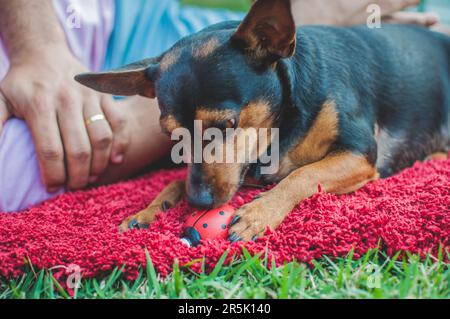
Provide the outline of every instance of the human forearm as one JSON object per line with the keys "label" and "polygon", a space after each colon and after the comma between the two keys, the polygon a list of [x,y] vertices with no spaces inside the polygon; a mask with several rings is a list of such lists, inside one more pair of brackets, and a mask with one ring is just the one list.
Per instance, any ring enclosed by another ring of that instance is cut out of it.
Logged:
{"label": "human forearm", "polygon": [[47,49],[49,45],[65,46],[66,42],[64,34],[53,7],[52,0],[0,0],[0,32],[4,41],[11,60],[18,59],[25,54],[38,53]]}
{"label": "human forearm", "polygon": [[130,129],[130,141],[125,154],[123,163],[119,165],[110,165],[95,185],[103,185],[113,183],[130,177],[140,172],[170,152],[171,142],[169,138],[161,132],[161,128],[159,122],[160,112],[157,101],[136,96],[122,100],[118,103],[117,107],[123,110],[127,117]]}
{"label": "human forearm", "polygon": [[411,6],[419,4],[420,0],[292,0],[293,13],[297,23],[303,25],[313,24],[336,25],[350,25],[361,24],[366,21],[368,16],[367,9],[372,4],[378,5],[381,11],[382,16],[386,16],[393,13]]}

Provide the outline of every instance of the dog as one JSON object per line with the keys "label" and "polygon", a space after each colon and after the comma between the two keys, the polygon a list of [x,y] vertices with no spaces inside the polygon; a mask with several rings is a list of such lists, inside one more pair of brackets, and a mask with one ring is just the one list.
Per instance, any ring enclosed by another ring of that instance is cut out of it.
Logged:
{"label": "dog", "polygon": [[220,23],[181,40],[161,56],[144,60],[110,72],[81,74],[76,77],[77,81],[100,92],[126,96],[137,95],[158,99],[161,112],[161,128],[169,134],[178,128],[192,129],[194,120],[202,120],[205,127],[230,128],[279,128],[280,169],[274,174],[262,175],[260,163],[213,163],[189,164],[187,181],[175,181],[160,193],[147,209],[126,219],[120,226],[121,231],[147,227],[154,219],[156,214],[173,206],[186,195],[189,203],[200,208],[213,208],[227,203],[242,185],[245,176],[250,176],[265,184],[278,183],[274,187],[237,210],[236,215],[229,227],[230,241],[251,241],[263,236],[268,227],[275,229],[298,203],[318,192],[318,184],[324,192],[344,194],[356,191],[370,181],[390,176],[428,156],[445,157],[450,148],[450,37],[420,27],[387,25],[379,29],[370,29],[366,26],[348,27],[306,26],[296,29],[289,0],[257,0],[244,20]]}

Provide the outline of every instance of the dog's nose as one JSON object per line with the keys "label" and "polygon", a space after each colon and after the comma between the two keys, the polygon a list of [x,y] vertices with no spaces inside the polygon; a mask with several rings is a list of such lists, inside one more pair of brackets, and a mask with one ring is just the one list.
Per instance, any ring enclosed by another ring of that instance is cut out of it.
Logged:
{"label": "dog's nose", "polygon": [[211,190],[208,186],[201,185],[194,187],[190,187],[187,195],[189,204],[199,208],[202,209],[209,209],[213,207],[214,201],[213,195]]}
{"label": "dog's nose", "polygon": [[187,181],[187,199],[190,205],[194,206],[201,209],[209,209],[213,207],[214,203],[214,193],[211,185],[205,182],[204,175],[201,164],[194,164],[190,168]]}

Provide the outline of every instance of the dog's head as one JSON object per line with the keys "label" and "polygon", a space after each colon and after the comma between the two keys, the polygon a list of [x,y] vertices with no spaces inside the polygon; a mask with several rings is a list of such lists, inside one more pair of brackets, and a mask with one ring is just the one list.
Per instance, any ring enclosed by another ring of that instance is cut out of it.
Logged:
{"label": "dog's head", "polygon": [[[260,0],[255,2],[250,12],[241,24],[232,22],[219,24],[183,39],[159,57],[145,60],[120,69],[108,72],[83,74],[76,77],[77,81],[98,91],[122,96],[140,95],[152,98],[157,97],[161,112],[161,128],[169,134],[180,127],[194,131],[194,120],[202,120],[202,130],[213,127],[222,130],[229,128],[241,128],[240,134],[245,134],[246,129],[271,128],[282,100],[282,88],[275,66],[279,60],[293,55],[295,48],[295,25],[291,12],[289,0]],[[234,163],[201,162],[190,165],[187,187],[188,200],[193,205],[206,208],[222,205],[230,200],[239,187],[249,163],[236,160]],[[259,154],[265,151],[270,143],[270,138],[265,146],[252,138],[244,146],[234,143],[234,148],[245,147]]]}

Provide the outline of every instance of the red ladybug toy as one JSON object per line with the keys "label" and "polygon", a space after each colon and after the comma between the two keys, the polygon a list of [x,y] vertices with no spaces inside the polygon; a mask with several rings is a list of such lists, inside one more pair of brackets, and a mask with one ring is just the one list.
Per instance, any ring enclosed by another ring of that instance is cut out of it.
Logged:
{"label": "red ladybug toy", "polygon": [[226,205],[219,208],[206,211],[201,211],[191,214],[187,219],[184,226],[184,234],[182,240],[182,242],[189,246],[197,246],[202,239],[226,239],[228,236],[228,231],[229,225],[232,220],[235,210],[232,206]]}

